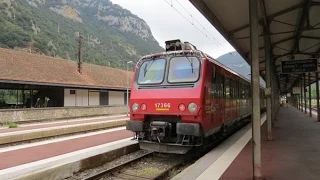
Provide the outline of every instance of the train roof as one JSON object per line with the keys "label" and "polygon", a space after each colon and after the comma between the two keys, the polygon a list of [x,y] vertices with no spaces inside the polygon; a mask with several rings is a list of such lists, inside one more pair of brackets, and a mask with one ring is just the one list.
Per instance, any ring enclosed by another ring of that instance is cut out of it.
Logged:
{"label": "train roof", "polygon": [[[205,53],[200,50],[179,50],[175,51],[170,51],[162,52],[146,55],[140,58],[137,64],[138,67],[141,63],[143,59],[149,59],[157,57],[166,56],[183,55],[183,54],[198,55],[202,58],[206,58],[211,62],[223,68],[229,72],[237,76],[243,80],[249,83],[251,83],[251,81],[247,78],[231,69],[225,65],[216,60],[216,59]],[[260,85],[260,87],[263,88],[265,88]]]}

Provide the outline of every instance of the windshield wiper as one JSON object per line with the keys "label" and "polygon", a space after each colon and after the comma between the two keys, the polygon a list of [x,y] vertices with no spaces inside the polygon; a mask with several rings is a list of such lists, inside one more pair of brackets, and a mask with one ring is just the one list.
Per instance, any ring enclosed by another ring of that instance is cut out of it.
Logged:
{"label": "windshield wiper", "polygon": [[194,60],[191,60],[187,57],[186,57],[190,64],[191,68],[192,74],[194,74],[193,61]]}
{"label": "windshield wiper", "polygon": [[[145,65],[145,67],[144,67],[144,78],[149,68],[150,68],[154,61],[155,61],[155,59],[152,59],[151,62],[148,63],[148,64]],[[150,64],[150,65],[149,64]],[[149,66],[148,65],[149,65]]]}

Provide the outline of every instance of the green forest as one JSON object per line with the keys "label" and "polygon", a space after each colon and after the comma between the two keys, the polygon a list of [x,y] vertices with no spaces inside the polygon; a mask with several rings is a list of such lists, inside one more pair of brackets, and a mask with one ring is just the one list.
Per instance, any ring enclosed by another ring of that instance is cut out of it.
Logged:
{"label": "green forest", "polygon": [[[91,63],[125,69],[127,61],[136,61],[143,55],[163,50],[153,38],[144,39],[134,33],[121,31],[116,26],[109,26],[106,22],[98,20],[95,16],[98,6],[84,7],[70,2],[73,8],[78,11],[83,22],[79,22],[61,15],[51,10],[52,7],[57,8],[61,5],[59,0],[49,1],[45,5],[32,6],[25,0],[18,0],[13,2],[10,6],[4,2],[0,3],[0,48],[22,49],[35,53],[42,53],[49,56],[60,57],[66,59],[77,60],[78,38],[79,34],[83,36],[82,51],[82,58],[84,62]],[[113,4],[107,0],[101,2],[106,6],[112,6],[106,13],[120,18],[122,16],[139,18],[119,6]]]}

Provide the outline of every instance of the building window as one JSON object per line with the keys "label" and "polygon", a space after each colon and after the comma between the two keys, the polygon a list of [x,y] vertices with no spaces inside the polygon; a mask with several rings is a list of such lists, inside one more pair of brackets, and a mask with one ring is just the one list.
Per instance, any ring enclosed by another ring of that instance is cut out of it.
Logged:
{"label": "building window", "polygon": [[76,94],[76,91],[74,90],[70,90],[70,94]]}
{"label": "building window", "polygon": [[109,93],[107,92],[100,92],[100,105],[109,105],[108,101],[109,103]]}

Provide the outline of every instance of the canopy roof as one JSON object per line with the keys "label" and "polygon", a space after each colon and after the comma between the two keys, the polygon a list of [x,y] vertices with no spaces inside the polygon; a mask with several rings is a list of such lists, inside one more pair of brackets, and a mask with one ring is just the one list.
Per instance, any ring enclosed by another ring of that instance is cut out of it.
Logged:
{"label": "canopy roof", "polygon": [[[281,74],[281,61],[288,60],[297,60],[311,58],[319,58],[320,50],[320,0],[259,0],[259,55],[261,76],[265,77],[265,49],[264,38],[268,39],[271,43],[271,52],[280,86],[280,91],[283,93],[290,92],[292,87],[296,86],[302,74],[291,74],[287,75]],[[250,45],[249,6],[248,0],[225,0],[221,1],[203,0],[189,0],[233,46],[250,65]],[[311,78],[310,83],[307,79],[306,85],[316,82],[315,73],[311,73]]]}

